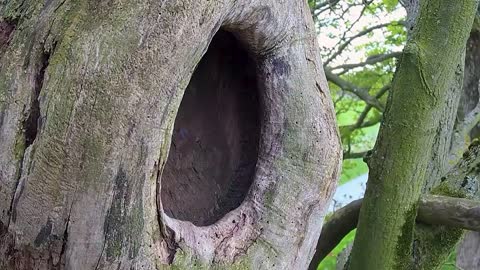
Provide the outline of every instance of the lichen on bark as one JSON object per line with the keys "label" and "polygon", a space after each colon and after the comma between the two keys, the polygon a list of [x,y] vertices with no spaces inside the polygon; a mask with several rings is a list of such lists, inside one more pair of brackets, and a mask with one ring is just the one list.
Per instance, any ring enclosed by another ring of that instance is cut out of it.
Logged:
{"label": "lichen on bark", "polygon": [[[416,25],[411,34],[397,68],[379,136],[373,154],[368,163],[370,169],[369,180],[363,205],[349,269],[402,269],[413,267],[411,251],[415,221],[411,214],[416,212],[416,205],[426,181],[425,176],[434,140],[432,134],[437,128],[450,86],[463,53],[468,35],[470,31],[478,1],[448,2],[436,0],[421,1]],[[442,57],[437,56],[442,51]]]}
{"label": "lichen on bark", "polygon": [[[333,108],[318,52],[313,24],[306,3],[292,0],[282,1],[192,1],[89,1],[57,0],[47,1],[11,1],[0,3],[0,21],[15,22],[15,30],[10,33],[0,64],[0,142],[0,220],[1,224],[0,268],[39,269],[172,269],[200,264],[208,268],[235,269],[256,268],[269,269],[306,267],[321,229],[322,219],[337,180],[341,154]],[[261,102],[259,152],[252,185],[240,206],[231,210],[210,226],[197,226],[165,215],[160,197],[163,168],[167,160],[175,118],[185,90],[197,65],[220,28],[233,34],[255,60]],[[27,144],[23,124],[28,115],[25,110],[32,102],[32,96],[38,99],[38,125],[29,125],[32,131]],[[43,79],[40,87],[34,88],[39,69]],[[16,219],[11,222],[10,206],[14,200]],[[43,69],[41,58],[45,53],[49,57]],[[28,163],[30,169],[19,172],[24,163]],[[38,96],[31,94],[34,89],[40,90]]]}

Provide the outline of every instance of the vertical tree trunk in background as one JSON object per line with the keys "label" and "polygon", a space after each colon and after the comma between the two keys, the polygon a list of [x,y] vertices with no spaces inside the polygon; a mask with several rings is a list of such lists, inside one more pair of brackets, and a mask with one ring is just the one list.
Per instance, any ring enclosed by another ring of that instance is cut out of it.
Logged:
{"label": "vertical tree trunk in background", "polygon": [[308,266],[339,171],[341,153],[333,108],[318,52],[315,34],[308,7],[301,1],[244,1],[238,0],[216,1],[133,1],[7,0],[0,3],[0,269],[181,269],[221,267],[225,269],[304,269]]}
{"label": "vertical tree trunk in background", "polygon": [[476,270],[480,268],[480,233],[476,232],[468,232],[463,240],[460,244],[457,250],[457,259],[456,264],[460,269],[465,270]]}
{"label": "vertical tree trunk in background", "polygon": [[[417,21],[405,48],[392,84],[391,92],[375,149],[368,162],[370,170],[366,193],[360,214],[358,228],[349,264],[349,269],[408,269],[412,267],[412,250],[417,203],[423,188],[434,141],[432,134],[437,130],[455,72],[462,56],[478,2],[473,0],[460,2],[450,1],[431,0],[421,1]],[[439,59],[438,52],[442,52],[443,56]]]}
{"label": "vertical tree trunk in background", "polygon": [[[460,119],[462,119],[477,107],[480,101],[479,87],[480,83],[480,29],[478,28],[479,18],[477,13],[477,17],[469,39],[467,43],[465,70],[464,89],[461,103],[458,114]],[[480,269],[480,234],[477,232],[467,232],[457,250],[457,266],[464,270],[473,270]],[[480,134],[480,130],[477,125],[469,134],[471,138],[477,138]]]}

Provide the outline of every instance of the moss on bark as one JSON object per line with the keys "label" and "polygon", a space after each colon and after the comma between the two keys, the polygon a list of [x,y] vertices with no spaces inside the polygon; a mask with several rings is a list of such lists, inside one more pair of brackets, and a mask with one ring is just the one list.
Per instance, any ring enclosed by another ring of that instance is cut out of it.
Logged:
{"label": "moss on bark", "polygon": [[466,41],[471,28],[478,1],[473,0],[457,2],[436,0],[422,1],[416,27],[405,48],[395,76],[377,143],[369,163],[370,177],[363,206],[361,211],[358,229],[349,269],[408,269],[412,267],[412,245],[415,222],[412,217],[425,182],[425,175],[434,140],[432,134],[437,128],[450,85],[465,47]]}

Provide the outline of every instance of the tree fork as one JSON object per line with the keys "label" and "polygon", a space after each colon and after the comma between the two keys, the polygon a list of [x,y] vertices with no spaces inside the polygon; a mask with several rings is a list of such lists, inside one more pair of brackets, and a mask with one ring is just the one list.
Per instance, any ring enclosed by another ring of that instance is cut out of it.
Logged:
{"label": "tree fork", "polygon": [[[433,142],[431,132],[435,130],[439,121],[438,116],[442,110],[448,88],[464,50],[478,2],[473,0],[469,1],[455,2],[436,0],[422,1],[416,26],[407,42],[395,76],[377,143],[369,162],[370,174],[365,197],[360,214],[357,237],[354,242],[349,269],[405,269],[410,267],[415,217],[421,192],[425,182],[425,174]],[[437,56],[442,51],[442,57]]]}
{"label": "tree fork", "polygon": [[[421,197],[419,202],[418,211],[415,222],[430,225],[439,225],[467,230],[480,232],[480,202],[474,201],[468,199],[447,197],[448,196],[429,195]],[[310,265],[309,269],[316,269],[318,265],[349,232],[356,228],[359,214],[363,199],[359,199],[336,211],[323,226],[321,236],[318,242],[315,254]]]}

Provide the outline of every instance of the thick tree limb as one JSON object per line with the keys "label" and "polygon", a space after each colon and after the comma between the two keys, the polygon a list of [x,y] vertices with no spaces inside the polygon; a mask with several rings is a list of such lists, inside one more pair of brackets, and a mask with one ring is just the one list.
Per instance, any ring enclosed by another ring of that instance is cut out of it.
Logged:
{"label": "thick tree limb", "polygon": [[[437,225],[447,225],[475,231],[480,231],[480,213],[479,202],[470,200],[439,196],[426,195],[420,199],[419,206],[417,213],[417,221],[428,224]],[[351,221],[357,218],[363,198],[351,203],[335,212],[331,218],[324,224],[320,238],[317,245],[317,249],[309,269],[318,264],[338,243],[343,237],[356,227],[356,222]],[[448,189],[452,192],[460,192],[470,198],[478,197],[479,185],[477,178],[480,161],[480,142],[474,141],[463,155],[462,159],[443,177],[440,180],[441,183],[448,185]]]}
{"label": "thick tree limb", "polygon": [[312,259],[309,269],[313,270],[317,268],[318,265],[349,232],[356,228],[360,210],[363,199],[359,199],[334,212],[334,213],[323,226],[322,230],[316,249],[314,256]]}
{"label": "thick tree limb", "polygon": [[409,30],[412,30],[415,24],[415,21],[418,15],[419,11],[419,0],[399,0],[400,4],[406,9],[407,15],[407,21],[406,23]]}
{"label": "thick tree limb", "polygon": [[432,195],[427,195],[420,198],[419,207],[417,214],[417,221],[428,224],[435,225],[444,225],[446,226],[460,228],[473,231],[480,231],[480,202],[467,199]]}
{"label": "thick tree limb", "polygon": [[[442,225],[474,231],[480,231],[480,202],[459,198],[455,198],[443,196],[427,195],[420,199],[416,220],[418,222],[433,225]],[[318,242],[316,251],[313,258],[309,269],[316,269],[317,266],[349,232],[356,228],[359,214],[363,199],[359,199],[336,211],[330,219],[324,224],[320,238]]]}
{"label": "thick tree limb", "polygon": [[461,159],[440,181],[450,189],[454,191],[463,193],[469,198],[473,198],[478,199],[480,194],[479,193],[479,185],[478,176],[480,172],[480,141],[474,141],[468,148],[468,149],[463,155]]}

